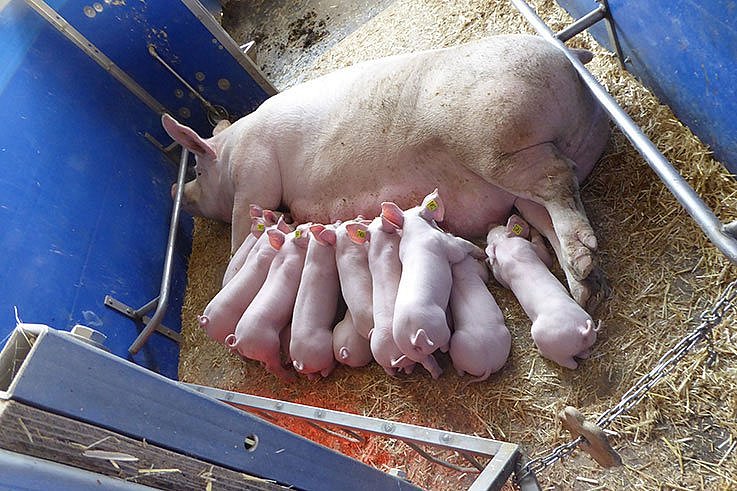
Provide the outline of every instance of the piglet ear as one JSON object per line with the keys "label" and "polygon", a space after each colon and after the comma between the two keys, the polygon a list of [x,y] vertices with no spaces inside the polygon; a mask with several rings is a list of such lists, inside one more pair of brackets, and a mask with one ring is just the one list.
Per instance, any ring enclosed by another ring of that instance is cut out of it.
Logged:
{"label": "piglet ear", "polygon": [[307,248],[309,243],[309,239],[308,228],[300,226],[293,232],[293,239],[296,245],[302,248]]}
{"label": "piglet ear", "polygon": [[397,228],[402,228],[404,218],[403,213],[404,213],[398,205],[392,202],[383,202],[381,205],[381,217],[391,222]]}
{"label": "piglet ear", "polygon": [[259,205],[255,204],[250,204],[249,207],[249,214],[251,218],[262,217],[264,211]]}
{"label": "piglet ear", "polygon": [[283,245],[285,241],[285,235],[282,231],[277,228],[273,228],[266,231],[268,236],[269,242],[272,247],[277,250],[280,250]]}
{"label": "piglet ear", "polygon": [[369,238],[369,233],[366,225],[360,222],[352,222],[346,224],[346,231],[349,237],[354,243],[359,244],[364,244]]}
{"label": "piglet ear", "polygon": [[318,238],[321,241],[328,244],[328,245],[335,246],[337,241],[336,233],[334,229],[327,228],[321,232]]}
{"label": "piglet ear", "polygon": [[264,219],[267,226],[270,226],[276,224],[278,220],[278,216],[277,215],[274,211],[266,209],[262,210],[262,215]]}
{"label": "piglet ear", "polygon": [[257,217],[252,219],[251,233],[257,238],[261,236],[266,229],[266,225],[263,218]]}
{"label": "piglet ear", "polygon": [[292,233],[293,229],[285,220],[283,214],[278,220],[276,224],[276,228],[285,234]]}
{"label": "piglet ear", "polygon": [[188,127],[177,122],[174,118],[167,114],[162,114],[162,125],[171,138],[196,155],[209,160],[217,160],[217,155],[215,149],[198,135],[195,131]]}
{"label": "piglet ear", "polygon": [[507,223],[506,228],[507,236],[512,237],[516,236],[524,238],[528,238],[530,233],[530,229],[528,223],[516,214],[512,214],[509,219]]}
{"label": "piglet ear", "polygon": [[391,234],[392,233],[396,233],[399,228],[392,222],[388,220],[383,216],[380,217],[381,221],[381,229],[383,232]]}
{"label": "piglet ear", "polygon": [[437,222],[443,221],[444,217],[444,205],[437,188],[434,191],[425,197],[421,205],[421,216],[426,219],[431,219]]}

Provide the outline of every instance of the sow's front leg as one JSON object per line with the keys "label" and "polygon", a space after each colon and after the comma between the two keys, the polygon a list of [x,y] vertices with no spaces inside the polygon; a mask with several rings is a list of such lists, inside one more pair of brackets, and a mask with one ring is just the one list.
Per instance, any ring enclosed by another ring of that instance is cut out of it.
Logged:
{"label": "sow's front leg", "polygon": [[[557,242],[556,255],[569,283],[569,287],[579,303],[586,303],[586,289],[581,286],[597,268],[595,260],[597,241],[580,199],[578,184],[575,173],[575,163],[566,157],[551,143],[545,143],[528,148],[507,156],[500,165],[493,166],[492,172],[493,181],[509,192],[521,198],[530,200],[543,206],[549,215]],[[595,292],[588,292],[589,297]]]}

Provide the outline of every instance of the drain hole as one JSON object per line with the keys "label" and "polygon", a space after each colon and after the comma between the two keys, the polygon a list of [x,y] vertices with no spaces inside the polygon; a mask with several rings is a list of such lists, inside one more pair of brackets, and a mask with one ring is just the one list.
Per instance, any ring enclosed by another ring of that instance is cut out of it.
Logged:
{"label": "drain hole", "polygon": [[258,438],[254,433],[253,435],[249,435],[245,437],[244,442],[244,447],[247,451],[251,452],[255,450],[258,444]]}

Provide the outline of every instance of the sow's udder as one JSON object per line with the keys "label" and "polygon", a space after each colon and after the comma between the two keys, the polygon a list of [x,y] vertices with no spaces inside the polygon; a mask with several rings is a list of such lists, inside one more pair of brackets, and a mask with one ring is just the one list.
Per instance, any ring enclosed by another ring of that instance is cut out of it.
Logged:
{"label": "sow's udder", "polygon": [[359,190],[345,186],[345,195],[336,195],[337,190],[316,191],[313,195],[298,199],[288,204],[294,220],[298,223],[304,223],[310,221],[321,223],[332,223],[338,220],[346,220],[357,216],[374,217],[380,215],[382,201],[393,201],[406,210],[420,202],[427,193],[438,187],[446,202],[452,204],[448,206],[442,228],[452,233],[470,238],[483,237],[492,226],[507,219],[515,197],[502,190],[486,183],[474,175],[475,181],[470,181],[462,185],[450,186],[443,182],[418,180],[413,183],[393,183],[376,190]]}

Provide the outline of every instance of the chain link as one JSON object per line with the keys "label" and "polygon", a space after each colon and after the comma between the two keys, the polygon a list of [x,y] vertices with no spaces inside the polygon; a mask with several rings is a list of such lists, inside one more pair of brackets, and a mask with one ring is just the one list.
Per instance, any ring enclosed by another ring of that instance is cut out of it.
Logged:
{"label": "chain link", "polygon": [[[640,378],[622,397],[618,404],[604,412],[596,421],[596,425],[603,429],[607,427],[617,418],[642,401],[651,388],[667,375],[671,373],[677,364],[697,345],[702,341],[706,340],[706,348],[709,355],[706,362],[707,366],[711,366],[716,359],[716,352],[713,346],[713,328],[720,324],[727,313],[733,307],[737,298],[737,280],[733,280],[725,289],[710,309],[706,309],[700,316],[701,324],[665,353],[650,372]],[[583,442],[584,438],[580,436],[571,441],[556,447],[546,455],[531,460],[522,467],[517,477],[518,482],[531,473],[538,473],[558,461],[571,454],[579,444]]]}

